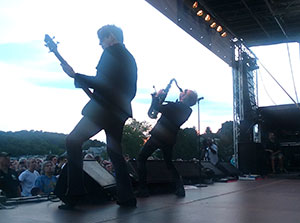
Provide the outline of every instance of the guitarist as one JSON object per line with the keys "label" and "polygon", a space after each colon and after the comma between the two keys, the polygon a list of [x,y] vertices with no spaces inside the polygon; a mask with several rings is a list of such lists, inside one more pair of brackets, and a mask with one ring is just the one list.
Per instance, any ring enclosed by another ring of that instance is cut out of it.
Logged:
{"label": "guitarist", "polygon": [[97,33],[101,45],[104,50],[98,63],[96,76],[89,76],[77,73],[66,63],[61,64],[64,72],[74,79],[75,87],[86,88],[90,88],[94,90],[90,100],[85,106],[82,111],[82,118],[70,134],[66,137],[66,145],[68,157],[68,184],[67,195],[70,199],[66,200],[64,204],[59,206],[60,209],[66,209],[73,208],[76,204],[76,200],[85,194],[83,178],[82,144],[102,130],[106,132],[107,151],[115,169],[116,173],[117,204],[123,206],[136,207],[136,199],[134,196],[132,187],[126,164],[122,154],[121,142],[124,123],[132,115],[131,100],[136,96],[137,73],[137,66],[134,58],[130,52],[128,51],[123,43],[123,31],[114,25],[106,25],[99,29]]}

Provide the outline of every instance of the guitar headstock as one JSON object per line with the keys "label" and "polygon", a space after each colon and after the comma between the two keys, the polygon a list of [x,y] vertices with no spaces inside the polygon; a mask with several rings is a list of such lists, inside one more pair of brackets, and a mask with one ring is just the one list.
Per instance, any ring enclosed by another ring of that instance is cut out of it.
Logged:
{"label": "guitar headstock", "polygon": [[57,46],[58,42],[55,43],[53,39],[54,39],[54,37],[52,38],[47,34],[45,34],[44,43],[45,41],[45,46],[49,48],[50,52],[57,52]]}

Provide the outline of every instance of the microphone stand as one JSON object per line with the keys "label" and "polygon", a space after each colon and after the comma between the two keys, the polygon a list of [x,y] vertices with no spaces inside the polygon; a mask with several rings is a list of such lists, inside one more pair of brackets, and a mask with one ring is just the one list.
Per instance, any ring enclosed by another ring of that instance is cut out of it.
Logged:
{"label": "microphone stand", "polygon": [[197,149],[199,156],[199,184],[196,184],[197,187],[207,187],[207,185],[201,183],[202,167],[201,161],[202,157],[202,153],[200,144],[200,101],[204,99],[204,97],[201,97],[197,99],[198,115],[198,133],[199,135],[197,135]]}

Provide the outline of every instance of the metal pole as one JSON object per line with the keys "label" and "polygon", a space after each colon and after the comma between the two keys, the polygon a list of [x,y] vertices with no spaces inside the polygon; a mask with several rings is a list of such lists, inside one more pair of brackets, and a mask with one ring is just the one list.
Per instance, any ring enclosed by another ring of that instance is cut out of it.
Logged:
{"label": "metal pole", "polygon": [[200,100],[203,100],[204,98],[205,97],[201,97],[197,99],[198,115],[198,126],[197,143],[197,149],[199,156],[199,184],[195,185],[198,187],[206,186],[207,185],[202,185],[201,182],[201,167],[202,169],[201,158],[202,158],[201,155],[202,155],[200,147]]}
{"label": "metal pole", "polygon": [[198,131],[200,137],[200,100],[203,100],[204,98],[205,97],[201,97],[197,99],[198,111]]}

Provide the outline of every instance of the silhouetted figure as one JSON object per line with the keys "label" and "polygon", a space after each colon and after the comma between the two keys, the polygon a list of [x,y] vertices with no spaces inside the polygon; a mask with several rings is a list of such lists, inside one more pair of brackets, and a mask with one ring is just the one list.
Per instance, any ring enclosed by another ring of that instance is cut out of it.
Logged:
{"label": "silhouetted figure", "polygon": [[[122,206],[136,206],[136,200],[134,196],[130,179],[122,153],[121,142],[124,123],[132,114],[131,102],[136,93],[137,69],[135,59],[127,49],[123,43],[123,33],[121,29],[113,25],[106,25],[98,30],[99,43],[102,47],[104,51],[96,68],[97,72],[96,76],[88,76],[74,72],[73,68],[63,63],[62,66],[63,70],[71,77],[75,79],[75,86],[80,87],[86,87],[94,89],[93,97],[82,110],[83,117],[74,129],[68,136],[66,140],[66,144],[68,157],[68,196],[77,198],[85,194],[85,190],[83,180],[82,144],[90,138],[102,130],[106,132],[107,151],[116,173],[117,203]],[[67,206],[73,206],[76,204],[70,202]]]}
{"label": "silhouetted figure", "polygon": [[279,164],[280,172],[283,172],[284,170],[283,159],[283,155],[281,150],[280,149],[280,145],[274,133],[273,132],[269,132],[267,141],[265,145],[265,151],[269,152],[269,158],[271,162],[272,173],[276,173],[276,164],[275,166],[276,160],[278,160]]}
{"label": "silhouetted figure", "polygon": [[[154,127],[150,132],[151,136],[143,147],[139,154],[138,159],[138,164],[139,186],[138,197],[145,197],[149,196],[147,185],[147,176],[146,161],[152,154],[155,150],[159,149],[163,152],[163,156],[168,169],[170,170],[175,181],[176,190],[175,194],[180,197],[185,197],[185,192],[182,180],[172,161],[173,149],[176,142],[176,137],[181,125],[187,121],[190,116],[192,112],[191,106],[195,105],[197,98],[197,93],[191,90],[186,90],[180,93],[179,100],[178,102],[169,102],[166,104],[160,105],[157,100],[154,103],[154,109],[162,114],[156,125]],[[158,98],[160,94],[164,94],[163,89],[157,93],[156,97]]]}

